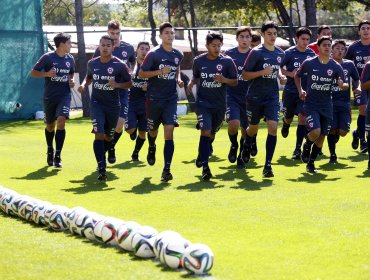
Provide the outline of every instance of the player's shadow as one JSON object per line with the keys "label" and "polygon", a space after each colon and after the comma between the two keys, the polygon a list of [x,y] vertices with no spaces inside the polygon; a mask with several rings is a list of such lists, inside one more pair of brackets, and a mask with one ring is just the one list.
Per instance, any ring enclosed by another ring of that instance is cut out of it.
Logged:
{"label": "player's shadow", "polygon": [[63,190],[67,192],[71,192],[75,194],[85,194],[90,192],[105,191],[109,191],[115,189],[111,187],[108,187],[108,183],[111,181],[117,180],[119,178],[113,173],[108,171],[107,174],[108,181],[99,181],[97,178],[98,174],[97,172],[93,172],[82,179],[80,180],[70,180],[71,183],[76,184],[80,184],[80,186],[79,187],[64,189]]}
{"label": "player's shadow", "polygon": [[302,162],[299,160],[295,160],[288,158],[285,156],[281,156],[277,161],[278,165],[281,165],[289,167],[295,167],[301,164]]}
{"label": "player's shadow", "polygon": [[370,177],[370,170],[364,170],[362,174],[363,175],[356,175],[356,177],[363,179],[369,179]]}
{"label": "player's shadow", "polygon": [[202,175],[197,175],[199,176],[194,176],[198,178],[199,182],[196,182],[184,185],[181,185],[176,188],[179,190],[186,190],[190,192],[199,192],[204,190],[205,189],[213,189],[225,187],[221,185],[217,185],[217,182],[213,181],[216,180],[220,176],[218,175],[212,178],[208,181],[204,181],[201,176]]}
{"label": "player's shadow", "polygon": [[352,156],[347,157],[348,160],[352,162],[361,162],[367,160],[367,153],[363,153],[357,152],[357,154]]}
{"label": "player's shadow", "polygon": [[[209,162],[221,162],[226,160],[223,158],[219,158],[218,156],[214,155],[210,157],[209,158]],[[195,155],[193,159],[189,160],[182,161],[182,163],[187,164],[195,164],[195,161],[197,157],[197,155]]]}
{"label": "player's shadow", "polygon": [[48,166],[45,166],[22,177],[12,177],[12,179],[29,180],[42,180],[52,176],[56,176],[61,169],[57,168],[50,169]]}
{"label": "player's shadow", "polygon": [[133,186],[131,190],[124,190],[121,192],[140,194],[148,194],[155,191],[161,191],[163,190],[170,185],[170,182],[162,182],[158,184],[155,184],[151,183],[151,181],[152,177],[145,177],[138,185],[134,186]]}
{"label": "player's shadow", "polygon": [[137,162],[131,161],[126,161],[118,164],[112,165],[111,164],[110,168],[115,169],[129,169],[133,168],[146,166],[146,164],[142,161],[135,161]]}
{"label": "player's shadow", "polygon": [[349,166],[346,164],[345,164],[338,162],[334,164],[329,162],[326,163],[320,166],[320,169],[327,171],[332,171],[340,169],[351,169],[355,168],[353,166]]}
{"label": "player's shadow", "polygon": [[332,178],[327,178],[328,175],[326,174],[320,173],[320,170],[319,172],[314,174],[306,172],[307,173],[302,173],[301,176],[294,179],[287,179],[288,181],[295,182],[305,182],[315,184],[320,183],[324,181],[336,181],[341,179],[340,177]]}

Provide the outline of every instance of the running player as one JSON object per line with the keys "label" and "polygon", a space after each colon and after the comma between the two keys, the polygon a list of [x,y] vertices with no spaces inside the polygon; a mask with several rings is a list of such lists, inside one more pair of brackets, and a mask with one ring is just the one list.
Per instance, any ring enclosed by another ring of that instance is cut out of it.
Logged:
{"label": "running player", "polygon": [[[292,123],[294,115],[298,115],[298,124],[296,132],[296,144],[292,159],[296,160],[300,160],[301,154],[301,148],[303,140],[306,134],[305,117],[303,106],[303,102],[299,97],[299,93],[294,81],[294,75],[300,66],[302,62],[308,58],[316,56],[316,54],[308,46],[312,33],[307,27],[302,27],[297,30],[295,35],[296,45],[290,48],[285,51],[285,57],[281,65],[282,69],[281,70],[284,75],[287,76],[287,82],[284,88],[282,101],[283,103],[283,125],[281,131],[282,136],[286,138],[289,133],[290,124]],[[304,76],[302,80],[302,88],[306,91],[306,76]]]}
{"label": "running player", "polygon": [[277,128],[280,111],[278,78],[283,85],[286,81],[286,77],[280,74],[280,65],[284,57],[284,51],[275,45],[278,27],[275,22],[270,21],[263,24],[261,31],[265,42],[251,50],[245,63],[242,75],[244,80],[250,80],[247,96],[247,111],[249,124],[246,132],[246,136],[242,153],[242,159],[246,164],[250,158],[252,138],[257,134],[261,117],[266,117],[268,130],[268,134],[266,142],[266,157],[263,172],[263,177],[274,177],[271,165],[272,159],[276,145],[277,136]]}
{"label": "running player", "polygon": [[[135,147],[131,157],[133,161],[139,161],[139,157],[138,155],[146,139],[147,124],[146,115],[146,105],[147,79],[143,79],[139,78],[138,74],[141,68],[141,66],[146,55],[150,49],[149,43],[145,41],[142,41],[138,43],[136,51],[137,53],[137,61],[132,74],[133,85],[129,92],[129,101],[127,121],[126,120],[125,126],[126,132],[132,135],[136,135],[138,129],[138,135],[136,139]],[[131,137],[132,141],[136,138]]]}
{"label": "running player", "polygon": [[[66,134],[65,127],[66,119],[69,115],[71,99],[71,90],[74,86],[74,79],[75,63],[72,55],[69,54],[71,47],[71,35],[63,33],[58,33],[54,38],[56,50],[42,55],[31,71],[31,76],[35,78],[45,78],[44,93],[43,103],[44,103],[45,120],[46,126],[45,131],[45,135],[47,146],[47,165],[62,168],[61,159],[61,154]],[[55,135],[55,155],[53,144]]]}
{"label": "running player", "polygon": [[[370,59],[370,21],[364,20],[359,23],[358,27],[358,31],[360,39],[349,46],[346,56],[346,58],[351,60],[354,62],[358,72],[360,76],[365,65]],[[363,91],[361,95],[356,95],[354,99],[355,106],[358,106],[359,113],[357,121],[357,129],[352,132],[353,139],[352,144],[352,148],[356,150],[358,147],[360,141],[360,153],[367,153],[367,146],[365,138],[365,131],[366,109],[367,102],[368,100],[367,91]]]}
{"label": "running player", "polygon": [[[365,64],[361,77],[361,83],[362,93],[366,92],[369,96],[370,92],[370,61]],[[366,125],[367,142],[368,148],[368,165],[367,169],[370,170],[370,98],[367,105]]]}
{"label": "running player", "polygon": [[332,37],[332,31],[330,27],[331,26],[325,25],[320,25],[317,31],[317,41],[310,44],[307,46],[310,48],[318,55],[319,54],[318,41],[321,37],[325,36]]}
{"label": "running player", "polygon": [[[114,40],[114,47],[112,55],[118,58],[128,65],[132,70],[135,63],[135,51],[132,45],[126,42],[120,40],[121,34],[121,25],[119,21],[115,20],[111,20],[108,24],[108,28],[107,32],[110,37]],[[127,118],[128,108],[128,91],[125,89],[120,89],[120,97],[121,109],[118,122],[115,130],[114,135],[109,147],[105,147],[108,151],[108,163],[116,163],[115,146],[122,135],[124,125]],[[100,51],[98,47],[95,52],[93,57],[97,57],[100,56]],[[132,137],[134,140],[136,135],[132,135]]]}
{"label": "running player", "polygon": [[[236,30],[236,39],[239,46],[225,51],[225,54],[231,57],[236,65],[238,73],[238,87],[232,86],[234,87],[227,86],[227,93],[226,98],[227,102],[226,113],[226,120],[228,123],[228,133],[231,144],[230,150],[228,156],[229,161],[233,163],[237,160],[237,168],[244,168],[245,165],[241,158],[241,153],[245,137],[247,125],[246,102],[246,95],[248,88],[248,82],[243,80],[242,73],[244,63],[250,51],[250,44],[252,31],[250,27],[242,26]],[[238,138],[237,140],[239,126],[241,131],[240,144],[240,151],[237,157],[238,147]]]}
{"label": "running player", "polygon": [[162,123],[164,127],[164,137],[165,141],[164,148],[164,159],[165,163],[161,178],[161,181],[167,182],[173,179],[170,169],[174,150],[174,144],[173,137],[174,127],[178,124],[176,110],[177,112],[177,96],[176,84],[183,88],[183,83],[180,77],[180,65],[183,58],[183,53],[172,47],[173,41],[175,36],[173,27],[170,23],[166,22],[161,24],[159,28],[162,44],[149,51],[145,58],[139,73],[139,78],[148,78],[148,85],[147,89],[148,103],[147,119],[148,123],[148,139],[149,145],[147,159],[149,165],[154,165],[156,160],[155,154],[156,152],[156,146],[155,142],[157,137],[159,125]]}
{"label": "running player", "polygon": [[119,117],[120,109],[120,100],[119,89],[127,89],[131,87],[132,83],[130,74],[130,70],[126,64],[116,57],[112,56],[114,44],[114,40],[107,35],[101,37],[99,46],[100,56],[90,60],[87,65],[87,74],[85,79],[77,90],[81,93],[85,90],[83,89],[93,83],[90,106],[93,129],[93,133],[95,133],[95,139],[93,143],[94,152],[98,166],[98,179],[104,182],[107,178],[106,171],[106,166],[105,147],[109,145],[113,135]]}
{"label": "running player", "polygon": [[194,85],[198,84],[197,97],[197,116],[199,125],[201,132],[198,151],[198,158],[200,157],[203,166],[202,175],[203,180],[208,181],[212,176],[208,163],[208,159],[210,152],[210,141],[211,133],[216,133],[222,125],[224,119],[226,107],[226,96],[227,86],[236,86],[238,82],[237,70],[232,58],[220,53],[223,42],[223,37],[221,33],[217,32],[212,32],[207,34],[206,39],[206,43],[207,53],[202,54],[194,58],[193,67],[193,78],[187,88],[189,93]]}
{"label": "running player", "polygon": [[[318,154],[322,147],[325,137],[329,132],[333,114],[333,109],[331,96],[332,94],[332,87],[336,81],[340,89],[344,90],[348,89],[348,84],[343,83],[344,77],[344,73],[342,67],[330,57],[332,39],[327,36],[323,36],[318,41],[319,55],[315,57],[305,60],[295,75],[295,82],[301,98],[304,100],[304,109],[306,113],[306,124],[309,131],[306,141],[303,146],[303,150],[301,156],[302,162],[307,163],[306,170],[311,173],[317,173],[314,163]],[[301,78],[307,73],[307,91],[302,89]]]}

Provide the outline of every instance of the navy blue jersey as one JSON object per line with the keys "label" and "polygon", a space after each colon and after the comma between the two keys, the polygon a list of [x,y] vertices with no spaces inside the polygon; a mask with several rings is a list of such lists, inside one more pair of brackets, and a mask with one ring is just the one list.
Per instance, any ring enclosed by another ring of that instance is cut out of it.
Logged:
{"label": "navy blue jersey", "polygon": [[[123,41],[120,41],[120,45],[118,47],[114,47],[112,54],[114,56],[118,58],[128,65],[130,68],[130,64],[129,63],[133,64],[134,63],[136,59],[134,47],[130,44]],[[95,51],[94,56],[92,57],[96,57],[100,56],[100,51],[98,47]]]}
{"label": "navy blue jersey", "polygon": [[136,103],[140,103],[145,102],[146,98],[146,93],[143,89],[144,84],[147,83],[148,79],[143,79],[138,77],[138,74],[141,68],[141,64],[137,63],[134,69],[132,74],[132,78],[133,84],[129,91],[129,103],[131,104]]}
{"label": "navy blue jersey", "polygon": [[[285,67],[287,71],[292,72],[296,69],[298,69],[305,59],[316,56],[315,52],[312,49],[308,48],[303,52],[299,51],[296,47],[297,46],[292,46],[294,47],[291,47],[285,51],[285,56],[281,64],[281,67]],[[298,91],[294,81],[294,78],[288,77],[287,76],[287,81],[285,87],[284,86],[284,91],[297,93]],[[305,91],[307,84],[307,75],[306,75],[302,77],[301,82],[302,87]]]}
{"label": "navy blue jersey", "polygon": [[225,54],[231,57],[233,60],[237,68],[238,78],[238,85],[234,87],[227,86],[227,95],[234,95],[232,96],[236,98],[240,101],[244,103],[248,88],[248,81],[242,79],[242,72],[244,64],[250,52],[250,48],[246,53],[243,53],[239,52],[237,47],[225,51]]}
{"label": "navy blue jersey", "polygon": [[[370,62],[367,62],[365,65],[365,66],[361,75],[361,83],[364,83],[370,80]],[[367,91],[368,97],[370,93],[370,89],[368,89]]]}
{"label": "navy blue jersey", "polygon": [[103,63],[100,61],[100,57],[94,58],[89,61],[87,65],[87,77],[92,79],[92,91],[91,100],[110,107],[120,105],[119,89],[115,89],[111,87],[108,83],[108,81],[113,79],[119,83],[127,82],[131,80],[130,71],[129,67],[119,59],[113,56],[111,60],[107,63]]}
{"label": "navy blue jersey", "polygon": [[214,76],[218,73],[229,79],[237,79],[237,70],[235,65],[232,59],[228,56],[221,54],[215,60],[211,60],[207,58],[207,52],[198,56],[194,59],[193,66],[193,75],[195,79],[199,79],[199,84],[197,92],[197,104],[203,107],[208,108],[219,108],[226,109],[226,94],[227,88],[226,84],[218,82],[214,80]]}
{"label": "navy blue jersey", "polygon": [[171,72],[163,75],[161,74],[148,79],[148,88],[147,93],[149,100],[168,100],[177,99],[177,92],[176,88],[177,84],[177,71],[184,56],[182,52],[176,49],[172,49],[172,51],[168,52],[161,45],[154,48],[148,52],[146,56],[142,65],[143,71],[153,71],[161,69],[166,66],[171,66]]}
{"label": "navy blue jersey", "polygon": [[61,57],[54,52],[49,52],[41,56],[37,63],[33,66],[33,70],[40,71],[48,72],[54,67],[56,71],[56,77],[45,77],[44,98],[52,99],[57,98],[64,97],[70,95],[71,91],[69,84],[69,76],[74,74],[75,70],[75,64],[73,56],[69,54],[64,55],[66,56]]}
{"label": "navy blue jersey", "polygon": [[247,95],[247,100],[250,100],[254,102],[259,102],[274,101],[279,100],[279,88],[277,78],[280,65],[284,58],[284,51],[278,47],[275,47],[273,51],[268,50],[261,44],[251,50],[245,63],[243,67],[245,71],[250,72],[254,72],[262,70],[269,66],[273,67],[273,73],[269,75],[264,75],[249,81],[249,85]]}
{"label": "navy blue jersey", "polygon": [[301,78],[307,73],[307,85],[305,102],[305,106],[308,105],[312,107],[316,107],[314,106],[329,108],[330,112],[332,109],[332,87],[340,76],[344,82],[345,79],[343,69],[337,62],[330,58],[329,63],[323,64],[319,61],[318,57],[314,57],[308,59],[303,62],[301,66],[296,73],[297,76]]}
{"label": "navy blue jersey", "polygon": [[[347,107],[350,106],[350,87],[349,89],[344,91],[340,89],[338,85],[336,80],[333,81],[332,96],[333,106]],[[350,79],[352,79],[352,81],[357,81],[360,79],[356,68],[352,60],[343,59],[343,61],[340,65],[342,66],[344,74],[345,80],[342,80],[346,83],[351,84]]]}
{"label": "navy blue jersey", "polygon": [[370,44],[368,45],[363,45],[360,40],[358,40],[351,44],[348,49],[345,58],[353,61],[354,62],[358,72],[360,76],[361,74],[365,64],[365,61],[370,58]]}

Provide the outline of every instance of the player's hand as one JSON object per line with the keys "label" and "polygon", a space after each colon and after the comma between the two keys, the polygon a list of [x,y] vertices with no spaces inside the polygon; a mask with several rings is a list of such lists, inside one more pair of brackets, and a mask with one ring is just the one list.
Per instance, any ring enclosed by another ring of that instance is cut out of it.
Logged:
{"label": "player's hand", "polygon": [[77,90],[80,94],[82,94],[84,90],[84,86],[82,85],[80,85]]}
{"label": "player's hand", "polygon": [[185,91],[187,95],[190,95],[192,92],[193,84],[191,81],[186,88]]}
{"label": "player's hand", "polygon": [[362,92],[360,88],[355,88],[354,90],[353,88],[353,93],[355,97],[360,96],[361,96]]}
{"label": "player's hand", "polygon": [[306,91],[302,90],[299,95],[300,99],[304,101],[306,97]]}
{"label": "player's hand", "polygon": [[161,74],[166,75],[164,74],[169,74],[171,71],[171,67],[170,66],[166,66],[162,68],[161,69]]}
{"label": "player's hand", "polygon": [[57,76],[56,71],[56,70],[53,66],[53,68],[48,71],[49,72],[45,72],[46,77],[53,77]]}
{"label": "player's hand", "polygon": [[280,82],[281,85],[285,85],[287,81],[287,79],[285,75],[281,75],[279,78]]}
{"label": "player's hand", "polygon": [[343,81],[341,78],[342,77],[339,77],[337,83],[338,85],[342,90],[344,82]]}
{"label": "player's hand", "polygon": [[183,88],[184,86],[184,82],[181,80],[177,80],[177,83],[180,88]]}
{"label": "player's hand", "polygon": [[267,66],[267,67],[263,69],[263,75],[271,75],[273,73],[273,69],[272,66],[268,65],[270,66]]}
{"label": "player's hand", "polygon": [[74,88],[75,87],[75,83],[73,79],[71,79],[70,78],[69,83],[70,88]]}
{"label": "player's hand", "polygon": [[224,81],[224,76],[220,73],[216,73],[213,78],[215,82],[216,81],[220,83],[223,83]]}
{"label": "player's hand", "polygon": [[118,87],[118,83],[114,80],[109,80],[108,83],[112,88],[117,88]]}
{"label": "player's hand", "polygon": [[149,85],[145,82],[142,87],[142,89],[143,91],[147,91],[147,86]]}

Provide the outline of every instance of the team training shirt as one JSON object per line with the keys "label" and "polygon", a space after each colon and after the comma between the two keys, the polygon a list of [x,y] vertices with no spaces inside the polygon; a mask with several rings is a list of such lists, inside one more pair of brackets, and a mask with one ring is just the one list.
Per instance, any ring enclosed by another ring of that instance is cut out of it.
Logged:
{"label": "team training shirt", "polygon": [[[285,56],[281,64],[282,69],[285,65],[285,69],[290,72],[292,72],[296,69],[298,69],[305,59],[316,56],[315,52],[309,48],[308,48],[303,52],[299,51],[296,47],[297,46],[292,46],[294,47],[291,47],[285,51]],[[284,88],[284,92],[294,93],[297,94],[298,92],[297,88],[294,81],[294,78],[288,77],[287,76],[287,81],[285,86]],[[302,87],[305,91],[306,90],[307,80],[307,75],[304,75],[301,80]]]}
{"label": "team training shirt", "polygon": [[138,74],[141,68],[141,64],[137,63],[133,71],[132,78],[133,85],[132,86],[129,91],[129,99],[130,105],[140,103],[140,104],[144,102],[145,104],[146,97],[146,93],[143,89],[144,84],[147,83],[148,79],[145,79],[139,78]]}
{"label": "team training shirt", "polygon": [[64,55],[66,56],[60,57],[56,52],[52,51],[45,54],[40,58],[34,66],[32,70],[48,72],[54,67],[56,71],[56,77],[45,77],[44,98],[49,99],[58,99],[64,97],[70,97],[71,90],[69,84],[69,76],[74,74],[75,70],[75,64],[73,56],[69,54]]}
{"label": "team training shirt", "polygon": [[368,45],[363,45],[360,40],[358,40],[350,45],[346,54],[346,59],[350,59],[354,62],[357,69],[359,75],[361,75],[363,69],[365,64],[365,61],[370,58],[370,44]]}
{"label": "team training shirt", "polygon": [[237,79],[237,70],[235,65],[232,59],[228,56],[221,54],[214,60],[207,59],[207,52],[198,56],[194,59],[193,68],[193,75],[195,79],[199,79],[199,84],[197,92],[197,105],[207,108],[215,108],[226,109],[226,94],[227,88],[226,84],[218,82],[213,79],[216,73],[220,73],[225,77],[229,79]]}
{"label": "team training shirt", "polygon": [[[361,83],[364,83],[370,80],[370,62],[369,62],[365,64],[361,77]],[[368,97],[370,93],[370,88],[368,91],[367,89]]]}
{"label": "team training shirt", "polygon": [[251,50],[245,63],[243,67],[245,71],[250,72],[254,72],[262,70],[269,66],[273,68],[272,74],[268,75],[261,76],[249,81],[249,86],[247,94],[247,100],[249,101],[262,103],[267,102],[278,102],[279,98],[279,88],[278,84],[277,77],[279,71],[280,65],[284,58],[284,51],[278,47],[275,47],[273,51],[268,50],[262,44]]}
{"label": "team training shirt", "polygon": [[115,89],[111,87],[108,83],[108,81],[113,79],[119,83],[127,82],[131,80],[130,71],[127,65],[117,58],[113,56],[110,61],[106,63],[102,63],[99,57],[91,59],[88,63],[87,68],[87,77],[92,79],[92,90],[91,101],[95,101],[103,105],[110,106],[108,107],[120,106],[119,89]]}
{"label": "team training shirt", "polygon": [[308,108],[312,110],[319,110],[324,113],[327,117],[332,118],[332,87],[335,81],[337,81],[340,76],[344,82],[344,73],[342,67],[336,62],[331,58],[327,64],[322,64],[317,57],[306,59],[298,70],[296,74],[298,77],[302,78],[305,73],[307,73],[307,85],[305,103],[305,108]]}
{"label": "team training shirt", "polygon": [[148,88],[147,93],[149,100],[170,100],[177,99],[177,92],[176,88],[177,84],[177,70],[180,65],[182,60],[184,56],[182,52],[176,49],[172,49],[170,52],[166,51],[161,45],[154,48],[148,52],[146,56],[142,65],[143,71],[153,71],[161,69],[166,66],[171,66],[171,72],[167,74],[161,74],[148,79]]}
{"label": "team training shirt", "polygon": [[[349,108],[350,104],[350,87],[349,89],[344,91],[340,89],[338,85],[337,86],[337,82],[336,78],[333,82],[332,95],[333,93],[332,98],[333,106]],[[345,80],[343,80],[344,82],[349,84],[350,86],[350,79],[351,77],[352,81],[357,81],[360,79],[356,68],[352,60],[343,59],[342,63],[340,65],[342,66],[344,74]]]}
{"label": "team training shirt", "polygon": [[237,47],[225,51],[225,54],[231,57],[233,60],[237,68],[238,80],[238,85],[234,87],[227,86],[227,94],[228,96],[232,96],[241,102],[245,102],[245,100],[248,88],[248,81],[244,80],[243,81],[242,74],[243,66],[250,52],[250,48],[246,53],[240,53]]}

